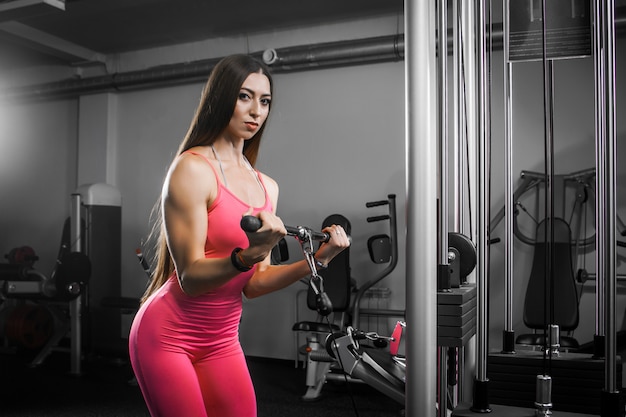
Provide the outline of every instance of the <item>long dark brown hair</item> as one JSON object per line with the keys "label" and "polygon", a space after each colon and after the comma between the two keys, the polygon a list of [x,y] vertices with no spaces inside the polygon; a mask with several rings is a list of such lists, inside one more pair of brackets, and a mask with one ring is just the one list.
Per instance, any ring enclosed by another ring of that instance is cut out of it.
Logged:
{"label": "long dark brown hair", "polygon": [[[177,156],[196,146],[211,146],[228,125],[233,114],[242,84],[251,73],[260,73],[266,75],[270,84],[270,94],[272,93],[273,81],[268,68],[263,63],[248,55],[233,55],[222,59],[214,66],[202,92],[201,99],[186,135],[179,147]],[[154,255],[154,269],[151,275],[151,280],[141,300],[142,303],[153,293],[164,284],[174,271],[174,264],[168,249],[162,215],[161,199],[155,204],[153,229],[150,240],[155,242]],[[245,141],[243,152],[251,165],[255,166],[262,136],[265,128],[265,122],[252,138]]]}

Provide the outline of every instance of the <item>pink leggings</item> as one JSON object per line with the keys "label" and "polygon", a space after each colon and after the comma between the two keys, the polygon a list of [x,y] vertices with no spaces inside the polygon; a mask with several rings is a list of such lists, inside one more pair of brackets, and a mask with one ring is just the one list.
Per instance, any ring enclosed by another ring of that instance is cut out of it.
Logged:
{"label": "pink leggings", "polygon": [[174,352],[144,343],[141,347],[131,348],[131,360],[138,382],[151,415],[155,417],[256,417],[256,399],[248,368],[242,351],[225,357],[195,360],[184,352]]}

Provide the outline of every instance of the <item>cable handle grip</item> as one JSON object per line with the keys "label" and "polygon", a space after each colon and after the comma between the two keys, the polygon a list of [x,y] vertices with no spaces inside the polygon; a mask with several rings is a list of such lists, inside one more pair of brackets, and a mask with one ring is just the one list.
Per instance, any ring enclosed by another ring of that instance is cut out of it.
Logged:
{"label": "cable handle grip", "polygon": [[[301,226],[294,227],[292,226],[285,226],[288,235],[294,236],[298,238],[303,239],[307,237],[307,233],[310,233],[311,239],[316,241],[327,242],[330,240],[330,234],[323,232],[315,232],[308,228]],[[262,226],[261,221],[258,217],[247,215],[242,217],[240,224],[243,230],[250,233],[255,232]]]}

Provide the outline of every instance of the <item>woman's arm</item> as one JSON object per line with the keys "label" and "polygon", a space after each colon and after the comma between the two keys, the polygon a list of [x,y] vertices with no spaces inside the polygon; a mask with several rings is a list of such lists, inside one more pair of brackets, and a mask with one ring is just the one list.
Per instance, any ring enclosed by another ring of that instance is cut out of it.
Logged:
{"label": "woman's arm", "polygon": [[[307,262],[303,260],[286,265],[271,265],[270,256],[258,263],[254,274],[243,289],[244,295],[248,298],[254,298],[284,288],[310,274],[311,272]],[[338,254],[350,245],[349,239],[341,226],[333,225],[322,230],[330,235],[329,242],[322,244],[316,253],[316,259],[326,265]],[[273,207],[277,207],[278,193],[278,185],[268,177],[263,177],[268,193],[272,199]],[[248,233],[249,238],[252,243],[257,233],[262,232],[266,225],[266,221],[277,219],[276,217],[267,215],[270,213],[261,213],[262,226],[258,232]],[[247,252],[248,248],[241,253]]]}
{"label": "woman's arm", "polygon": [[223,259],[206,259],[204,252],[204,245],[206,240],[207,220],[207,206],[215,198],[217,191],[217,182],[208,164],[198,156],[190,154],[182,154],[175,161],[169,171],[163,186],[162,196],[164,221],[168,246],[176,269],[181,287],[186,294],[194,296],[218,287],[233,278],[237,273],[230,263]]}

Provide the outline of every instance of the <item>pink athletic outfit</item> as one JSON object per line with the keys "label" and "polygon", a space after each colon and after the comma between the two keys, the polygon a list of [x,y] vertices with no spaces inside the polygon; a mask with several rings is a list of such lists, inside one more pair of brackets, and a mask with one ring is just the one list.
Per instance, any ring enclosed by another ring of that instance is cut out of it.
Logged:
{"label": "pink athletic outfit", "polygon": [[[256,417],[256,397],[238,335],[239,325],[242,309],[242,289],[253,274],[254,269],[248,272],[241,273],[219,288],[197,297],[190,297],[181,290],[175,274],[141,306],[133,321],[129,338],[129,347],[131,363],[148,408],[153,417]],[[214,167],[207,159],[218,180],[218,192],[215,200],[208,210],[208,223],[205,253],[206,258],[227,258],[235,247],[248,247],[247,237],[240,227],[241,216],[249,210],[249,206],[232,194],[222,183]],[[272,210],[271,200],[265,192],[266,204],[254,209],[254,213]]]}

